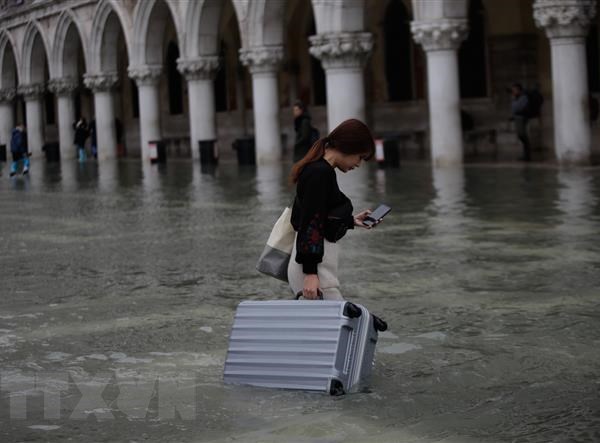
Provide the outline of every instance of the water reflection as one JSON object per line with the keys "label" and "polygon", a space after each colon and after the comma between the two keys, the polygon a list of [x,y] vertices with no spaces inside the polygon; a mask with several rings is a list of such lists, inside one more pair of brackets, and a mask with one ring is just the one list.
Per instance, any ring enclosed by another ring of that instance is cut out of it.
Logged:
{"label": "water reflection", "polygon": [[261,204],[270,207],[279,205],[282,198],[282,185],[287,176],[288,170],[282,165],[278,164],[276,165],[258,165],[256,168],[256,190],[258,199]]}
{"label": "water reflection", "polygon": [[432,227],[437,234],[446,234],[450,232],[459,233],[460,229],[465,223],[466,194],[465,191],[465,175],[463,167],[446,167],[444,168],[433,168],[433,185],[436,192],[435,197],[431,203],[431,209],[434,213],[432,220]]}
{"label": "water reflection", "polygon": [[377,202],[373,202],[373,196],[370,189],[370,177],[372,172],[371,165],[362,163],[364,164],[357,169],[344,173],[336,169],[338,183],[341,191],[347,195],[353,203],[355,211],[360,210],[367,206],[371,206],[376,205]]}
{"label": "water reflection", "polygon": [[98,188],[100,192],[105,192],[107,193],[114,192],[118,189],[119,185],[119,176],[121,172],[119,168],[119,164],[118,160],[114,159],[109,159],[103,161],[101,165],[98,169],[99,170],[98,177]]}
{"label": "water reflection", "polygon": [[375,189],[378,195],[385,195],[386,191],[386,173],[384,169],[379,168],[375,170]]}
{"label": "water reflection", "polygon": [[[30,178],[9,179],[4,168],[0,182],[0,255],[4,274],[0,326],[0,359],[5,367],[61,372],[157,374],[162,377],[190,370],[196,374],[198,418],[178,426],[161,420],[114,421],[115,426],[102,428],[108,440],[135,439],[145,432],[149,441],[191,441],[202,435],[219,442],[234,435],[241,441],[347,440],[362,441],[597,441],[599,428],[597,384],[591,375],[598,374],[600,254],[597,238],[600,226],[598,169],[559,171],[553,168],[480,167],[433,169],[426,165],[408,165],[399,170],[375,170],[373,165],[340,176],[340,185],[358,207],[384,201],[394,210],[375,231],[354,230],[343,240],[340,270],[344,294],[386,318],[391,329],[380,336],[371,392],[354,394],[332,402],[330,397],[301,392],[235,388],[222,385],[222,366],[235,307],[241,300],[287,298],[286,285],[258,274],[254,266],[274,221],[294,194],[285,182],[289,167],[245,168],[223,164],[212,174],[203,173],[198,162],[171,162],[162,168],[127,160],[105,168],[105,163],[46,165],[36,162]],[[19,441],[31,439],[31,425],[39,424],[43,402],[31,401],[32,415],[0,430],[0,439]],[[62,419],[55,421],[65,439],[98,434],[98,421]],[[0,411],[8,411],[8,393],[1,392]]]}
{"label": "water reflection", "polygon": [[558,180],[559,184],[558,197],[556,205],[563,215],[565,220],[572,219],[580,219],[584,222],[592,212],[597,201],[593,193],[593,178],[592,174],[589,170],[581,169],[562,169],[558,171]]}
{"label": "water reflection", "polygon": [[559,223],[556,229],[563,241],[568,245],[575,246],[579,244],[576,240],[588,235],[593,234],[596,227],[592,217],[593,211],[598,201],[593,192],[593,177],[589,170],[581,169],[560,169],[558,173],[559,188],[556,203],[556,207],[560,212]]}

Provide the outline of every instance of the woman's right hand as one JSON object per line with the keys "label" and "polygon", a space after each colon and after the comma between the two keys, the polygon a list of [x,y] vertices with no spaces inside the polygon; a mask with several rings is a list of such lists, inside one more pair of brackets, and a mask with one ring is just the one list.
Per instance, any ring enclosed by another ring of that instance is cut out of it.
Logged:
{"label": "woman's right hand", "polygon": [[317,274],[307,274],[304,278],[303,297],[306,299],[314,300],[318,298],[318,294],[320,282]]}

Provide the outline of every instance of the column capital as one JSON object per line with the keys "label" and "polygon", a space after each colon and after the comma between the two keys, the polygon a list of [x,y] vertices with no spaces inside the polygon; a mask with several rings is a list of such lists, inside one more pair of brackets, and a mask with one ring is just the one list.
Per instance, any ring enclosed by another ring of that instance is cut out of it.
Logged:
{"label": "column capital", "polygon": [[18,93],[23,96],[25,100],[32,100],[40,98],[45,92],[45,87],[44,83],[32,83],[30,84],[23,84],[18,87]]}
{"label": "column capital", "polygon": [[17,93],[16,88],[3,88],[1,89],[0,90],[0,103],[6,102],[10,102],[15,98],[16,94]]}
{"label": "column capital", "polygon": [[248,67],[248,68],[252,74],[259,73],[265,73],[274,72],[278,69],[280,64],[283,59],[284,53],[283,46],[262,46],[245,49],[240,49],[240,60],[243,65]]}
{"label": "column capital", "polygon": [[310,54],[322,61],[324,69],[337,68],[350,68],[363,67],[373,48],[373,37],[371,33],[363,32],[341,32],[333,33],[319,34],[309,37],[311,46],[309,50]]}
{"label": "column capital", "polygon": [[73,93],[78,86],[78,80],[72,77],[63,77],[61,78],[54,78],[49,80],[48,84],[48,88],[50,91],[58,96],[67,96]]}
{"label": "column capital", "polygon": [[139,66],[135,66],[128,68],[128,73],[129,77],[135,80],[138,86],[148,86],[152,85],[155,86],[159,83],[160,77],[162,73],[162,65],[143,65]]}
{"label": "column capital", "polygon": [[107,73],[93,74],[84,74],[84,83],[87,88],[91,89],[94,93],[99,92],[106,92],[110,91],[115,88],[118,83],[119,78],[117,72],[105,72]]}
{"label": "column capital", "polygon": [[197,58],[187,59],[177,59],[177,67],[179,71],[188,81],[193,80],[214,80],[216,74],[220,65],[220,57],[216,55],[210,56],[202,56]]}
{"label": "column capital", "polygon": [[586,37],[590,24],[596,13],[596,0],[536,0],[533,6],[535,22],[538,28],[544,28],[549,39],[562,38],[569,38],[582,39]]}
{"label": "column capital", "polygon": [[411,29],[415,42],[420,43],[425,51],[456,50],[459,48],[462,42],[468,36],[468,23],[467,19],[439,19],[432,21],[415,21],[411,22]]}

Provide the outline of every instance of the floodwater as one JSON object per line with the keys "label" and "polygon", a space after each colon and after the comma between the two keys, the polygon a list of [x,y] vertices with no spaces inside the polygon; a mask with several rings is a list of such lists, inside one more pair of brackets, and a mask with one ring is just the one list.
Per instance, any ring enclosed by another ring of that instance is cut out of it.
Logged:
{"label": "floodwater", "polygon": [[0,191],[0,441],[362,442],[600,442],[600,168],[562,169],[551,166],[493,165],[435,170],[424,164],[407,165],[399,170],[378,170],[373,164],[340,177],[340,185],[359,209],[385,202],[394,208],[383,224],[371,231],[351,231],[341,243],[340,277],[345,298],[363,304],[389,322],[390,329],[380,335],[371,389],[339,398],[317,393],[224,386],[222,372],[235,307],[241,300],[289,299],[287,286],[253,270],[272,225],[293,194],[285,181],[289,165],[252,168],[223,163],[214,173],[204,173],[191,161],[171,162],[165,167],[143,167],[137,162],[48,165],[34,161],[31,176],[8,179],[8,165],[1,165]]}

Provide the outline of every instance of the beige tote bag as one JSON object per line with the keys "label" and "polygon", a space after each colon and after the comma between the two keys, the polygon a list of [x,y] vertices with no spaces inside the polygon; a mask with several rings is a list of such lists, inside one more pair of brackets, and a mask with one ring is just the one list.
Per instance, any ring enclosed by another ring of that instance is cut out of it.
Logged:
{"label": "beige tote bag", "polygon": [[258,271],[283,281],[288,282],[287,270],[295,239],[295,232],[291,222],[291,218],[292,208],[286,207],[274,226],[256,266]]}

